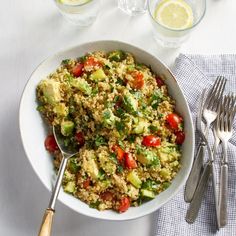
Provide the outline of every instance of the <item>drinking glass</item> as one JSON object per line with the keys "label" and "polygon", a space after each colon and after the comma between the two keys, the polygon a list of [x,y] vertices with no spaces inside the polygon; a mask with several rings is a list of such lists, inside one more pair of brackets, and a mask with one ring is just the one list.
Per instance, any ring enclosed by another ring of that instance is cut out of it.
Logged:
{"label": "drinking glass", "polygon": [[70,22],[76,25],[83,27],[91,25],[95,20],[97,16],[100,9],[100,0],[80,0],[74,1],[58,0],[54,0],[62,15]]}
{"label": "drinking glass", "polygon": [[165,47],[176,48],[180,46],[189,36],[191,31],[198,25],[203,18],[205,14],[206,6],[206,0],[183,0],[191,7],[193,14],[193,23],[190,27],[183,29],[171,29],[163,25],[158,22],[155,16],[155,12],[159,3],[164,1],[162,0],[148,0],[148,9],[153,30],[153,34],[154,38],[161,46]]}
{"label": "drinking glass", "polygon": [[126,13],[132,16],[134,16],[140,14],[145,13],[147,8],[147,0],[118,0],[118,7]]}

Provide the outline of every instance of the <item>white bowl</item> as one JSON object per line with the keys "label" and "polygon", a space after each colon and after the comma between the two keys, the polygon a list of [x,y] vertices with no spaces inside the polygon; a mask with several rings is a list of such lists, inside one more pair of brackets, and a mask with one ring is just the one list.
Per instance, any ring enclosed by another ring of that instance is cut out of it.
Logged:
{"label": "white bowl", "polygon": [[60,64],[63,59],[70,58],[76,58],[83,55],[88,52],[99,50],[110,51],[115,49],[119,49],[131,52],[138,61],[151,66],[152,70],[157,73],[164,74],[166,78],[166,83],[168,87],[170,95],[176,100],[176,108],[178,112],[184,119],[184,127],[186,135],[185,141],[183,145],[182,166],[180,170],[169,188],[160,194],[153,200],[143,204],[138,207],[131,207],[127,212],[120,214],[110,210],[104,211],[100,211],[91,208],[86,204],[68,194],[61,191],[59,195],[59,200],[70,208],[79,213],[96,218],[110,220],[128,220],[140,217],[148,214],[154,212],[174,197],[184,184],[189,174],[193,160],[194,144],[194,136],[193,125],[189,108],[182,92],[175,78],[168,68],[154,56],[141,49],[126,43],[115,41],[99,41],[83,44],[58,53],[42,62],[32,74],[24,90],[21,100],[19,115],[19,122],[22,141],[26,154],[34,170],[42,182],[50,192],[52,188],[52,178],[54,174],[52,159],[49,153],[45,150],[44,141],[47,134],[45,125],[39,113],[36,109],[37,105],[36,96],[36,87],[40,80],[56,69]]}

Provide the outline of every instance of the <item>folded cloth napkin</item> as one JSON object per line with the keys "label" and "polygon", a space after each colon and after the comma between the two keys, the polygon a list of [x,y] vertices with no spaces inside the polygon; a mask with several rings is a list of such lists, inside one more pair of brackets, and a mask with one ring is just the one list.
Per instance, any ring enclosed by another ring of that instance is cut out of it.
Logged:
{"label": "folded cloth napkin", "polygon": [[[236,122],[234,122],[234,134],[230,141],[228,149],[229,161],[229,191],[228,214],[228,225],[217,232],[216,229],[216,224],[214,202],[212,187],[210,182],[206,193],[197,219],[194,224],[189,224],[185,221],[185,217],[188,206],[188,204],[184,202],[184,190],[182,189],[173,199],[160,209],[154,213],[154,229],[153,236],[207,236],[211,235],[226,236],[236,235]],[[228,79],[225,92],[236,92],[236,55],[214,55],[210,56],[194,55],[186,55],[180,54],[175,63],[174,73],[187,99],[194,120],[195,120],[198,106],[199,97],[203,89],[213,84],[218,75],[223,75]],[[220,153],[218,153],[217,159],[218,163],[220,159]],[[210,138],[211,144],[213,141],[213,135]],[[219,165],[217,165],[218,169],[217,171],[219,174]],[[196,136],[196,140],[198,140],[198,136]]]}

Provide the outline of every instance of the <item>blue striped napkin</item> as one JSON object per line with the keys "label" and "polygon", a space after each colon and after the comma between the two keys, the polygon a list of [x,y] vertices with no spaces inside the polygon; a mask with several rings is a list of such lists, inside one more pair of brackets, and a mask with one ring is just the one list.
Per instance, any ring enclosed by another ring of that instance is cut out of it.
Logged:
{"label": "blue striped napkin", "polygon": [[[228,153],[229,157],[229,188],[228,225],[217,232],[216,229],[216,225],[213,190],[212,191],[211,182],[208,187],[207,192],[204,199],[197,219],[194,224],[190,225],[185,220],[185,216],[188,206],[188,204],[184,202],[183,189],[173,199],[160,209],[154,213],[154,224],[153,236],[208,236],[212,235],[223,236],[231,236],[236,235],[236,122],[234,122],[234,129],[235,131],[231,140],[230,140]],[[194,121],[196,117],[199,96],[204,88],[213,84],[218,75],[222,75],[226,77],[228,81],[226,87],[225,92],[236,92],[236,55],[211,55],[207,56],[199,55],[188,55],[180,54],[175,63],[174,73],[188,101]],[[217,154],[217,163],[220,159],[220,153]],[[213,137],[211,134],[210,141],[213,144]],[[219,168],[217,172],[219,173]]]}

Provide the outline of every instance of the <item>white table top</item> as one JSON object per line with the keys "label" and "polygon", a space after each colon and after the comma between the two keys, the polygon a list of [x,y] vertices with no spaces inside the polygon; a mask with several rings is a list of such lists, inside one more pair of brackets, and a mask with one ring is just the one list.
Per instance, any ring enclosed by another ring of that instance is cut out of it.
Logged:
{"label": "white table top", "polygon": [[[45,58],[64,48],[89,41],[103,39],[115,39],[125,41],[141,47],[153,53],[169,65],[172,66],[176,57],[180,52],[187,53],[209,54],[228,53],[236,53],[236,29],[235,18],[236,0],[208,0],[207,12],[205,18],[192,34],[190,40],[177,50],[164,49],[157,46],[151,36],[148,14],[132,18],[126,15],[116,7],[116,0],[103,0],[101,12],[95,24],[90,27],[81,30],[65,21],[60,15],[52,0],[37,1],[27,0],[21,1],[13,0],[1,1],[0,16],[0,69],[1,73],[0,126],[0,235],[13,236],[26,236],[37,235],[43,212],[48,203],[49,193],[37,178],[25,156],[21,143],[18,126],[18,111],[20,96],[24,86],[34,68]],[[125,222],[109,222],[92,219],[78,214],[58,202],[57,211],[53,233],[58,236],[72,236],[76,235],[87,236],[95,235],[100,236],[133,236],[152,236],[152,230],[155,223],[151,215],[137,220]]]}

